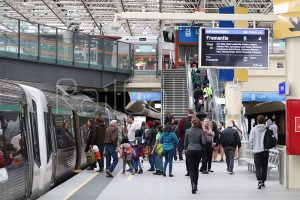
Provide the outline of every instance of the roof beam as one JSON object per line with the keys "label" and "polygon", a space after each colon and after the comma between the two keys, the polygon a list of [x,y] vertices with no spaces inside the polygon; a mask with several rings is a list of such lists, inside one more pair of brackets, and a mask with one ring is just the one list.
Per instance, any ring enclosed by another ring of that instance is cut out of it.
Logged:
{"label": "roof beam", "polygon": [[[57,5],[53,6],[55,4],[52,4],[51,0],[42,0],[42,1],[53,14],[67,27],[68,27],[68,23],[67,20],[65,20],[61,13],[57,12],[54,11],[55,8],[52,7],[56,7],[56,9],[60,9]],[[52,8],[50,6],[51,4]]]}
{"label": "roof beam", "polygon": [[26,13],[21,12],[21,10],[24,11],[25,9],[20,9],[19,6],[15,6],[17,5],[12,2],[9,1],[11,0],[3,0],[3,2],[9,6],[11,8],[25,19],[28,21],[34,22],[35,21],[33,16],[31,16],[31,14],[26,10],[28,12]]}
{"label": "roof beam", "polygon": [[96,21],[87,5],[86,5],[84,0],[81,0],[82,3],[92,19],[94,23],[98,28],[100,32],[100,35],[103,35],[102,27],[101,23],[100,26]]}
{"label": "roof beam", "polygon": [[240,0],[238,1],[236,6],[238,6],[245,0]]}
{"label": "roof beam", "polygon": [[[126,22],[128,30],[131,36],[133,36],[132,29],[131,31],[130,25],[128,19],[126,19]],[[124,7],[123,0],[119,0],[119,4],[121,4],[121,8],[124,13],[126,12]]]}
{"label": "roof beam", "polygon": [[165,20],[185,20],[206,21],[218,21],[222,20],[227,21],[262,21],[273,22],[279,19],[277,15],[252,14],[227,14],[205,13],[169,13],[149,12],[145,12],[137,14],[136,12],[121,12],[123,13],[119,13],[115,14],[115,17],[117,17],[125,19],[145,19],[160,20],[158,19]]}

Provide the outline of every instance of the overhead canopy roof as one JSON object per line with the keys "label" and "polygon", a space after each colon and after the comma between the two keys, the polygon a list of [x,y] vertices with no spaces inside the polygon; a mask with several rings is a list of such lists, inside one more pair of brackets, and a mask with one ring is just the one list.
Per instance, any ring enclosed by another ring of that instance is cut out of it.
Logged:
{"label": "overhead canopy roof", "polygon": [[[98,35],[102,33],[105,35],[128,36],[133,35],[157,35],[162,28],[170,27],[177,24],[169,20],[147,20],[145,19],[135,20],[122,19],[120,30],[112,30],[111,25],[114,19],[114,14],[124,12],[137,12],[137,16],[140,12],[193,13],[199,9],[203,10],[207,13],[218,13],[218,8],[223,7],[230,6],[232,1],[237,3],[235,5],[249,8],[249,13],[256,13],[267,14],[273,10],[273,0],[187,0],[3,0],[0,4],[1,13],[7,16],[20,19],[24,19],[30,21],[66,29],[75,30],[86,33]],[[188,21],[186,23],[192,23]]]}

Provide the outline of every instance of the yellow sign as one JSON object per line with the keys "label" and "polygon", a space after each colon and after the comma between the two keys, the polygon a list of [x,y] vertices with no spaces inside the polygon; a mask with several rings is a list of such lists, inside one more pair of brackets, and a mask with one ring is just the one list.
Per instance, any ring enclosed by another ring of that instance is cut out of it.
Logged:
{"label": "yellow sign", "polygon": [[274,0],[274,9],[273,7],[274,14],[284,14],[296,12],[300,12],[300,1],[298,0]]}
{"label": "yellow sign", "polygon": [[294,12],[296,13],[282,14],[278,15],[279,20],[275,22],[274,29],[274,38],[280,38],[299,37],[300,35],[300,12]]}
{"label": "yellow sign", "polygon": [[234,71],[234,77],[237,81],[246,82],[248,81],[248,69],[235,68]]}
{"label": "yellow sign", "polygon": [[300,20],[298,19],[300,16],[300,0],[274,0],[274,7],[273,9],[275,14],[278,14],[278,21],[275,22],[274,29],[274,38],[280,38],[299,37],[300,35]]}

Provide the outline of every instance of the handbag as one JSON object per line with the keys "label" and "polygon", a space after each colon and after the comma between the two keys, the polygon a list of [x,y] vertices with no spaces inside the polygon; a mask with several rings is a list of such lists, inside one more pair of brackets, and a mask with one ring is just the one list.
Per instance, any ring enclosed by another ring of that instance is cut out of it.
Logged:
{"label": "handbag", "polygon": [[144,154],[149,155],[153,154],[151,152],[151,147],[149,146],[145,146],[144,149]]}
{"label": "handbag", "polygon": [[163,152],[163,145],[160,143],[158,143],[155,148],[155,152],[159,155],[161,156]]}
{"label": "handbag", "polygon": [[8,173],[6,169],[7,168],[0,168],[0,183],[4,183],[4,182],[8,181]]}

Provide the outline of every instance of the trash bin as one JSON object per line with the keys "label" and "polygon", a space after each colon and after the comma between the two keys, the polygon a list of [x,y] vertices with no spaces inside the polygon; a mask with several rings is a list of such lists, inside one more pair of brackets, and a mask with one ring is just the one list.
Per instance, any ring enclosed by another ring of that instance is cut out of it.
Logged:
{"label": "trash bin", "polygon": [[280,147],[282,148],[278,148],[279,154],[279,163],[278,167],[279,173],[279,183],[283,185],[285,184],[284,182],[285,166],[286,152],[285,147]]}
{"label": "trash bin", "polygon": [[246,156],[246,151],[250,148],[250,144],[249,141],[241,141],[241,148],[239,150],[239,156],[238,165],[241,166],[245,166],[248,164],[244,161],[240,160],[240,158],[245,158]]}

